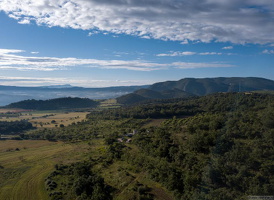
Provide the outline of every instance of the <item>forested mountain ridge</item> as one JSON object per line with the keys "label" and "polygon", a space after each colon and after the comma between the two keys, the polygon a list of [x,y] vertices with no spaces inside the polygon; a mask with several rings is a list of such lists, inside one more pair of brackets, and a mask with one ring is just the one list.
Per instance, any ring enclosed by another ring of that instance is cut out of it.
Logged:
{"label": "forested mountain ridge", "polygon": [[124,104],[129,104],[136,103],[150,99],[157,99],[180,98],[184,98],[194,96],[202,96],[214,93],[221,92],[239,92],[265,90],[274,90],[274,81],[262,78],[248,77],[244,78],[240,77],[236,77],[228,78],[220,77],[218,78],[185,78],[178,81],[169,81],[156,83],[150,86],[146,89],[137,90],[133,93],[122,96],[117,98],[117,102]]}
{"label": "forested mountain ridge", "polygon": [[156,83],[147,88],[156,91],[162,91],[170,89],[174,89],[176,88],[184,91],[189,92],[198,96],[202,96],[213,93],[220,92],[242,92],[246,91],[269,90],[274,90],[274,81],[262,78],[250,77],[243,78],[241,77],[235,77],[227,78],[222,77],[218,78],[185,78],[178,81],[171,81]]}
{"label": "forested mountain ridge", "polygon": [[96,107],[99,103],[93,100],[86,98],[74,98],[69,97],[65,98],[61,98],[45,100],[33,100],[35,99],[20,101],[21,102],[12,103],[4,107],[7,108],[19,108],[23,109],[40,110],[55,110],[64,109],[83,108],[87,108]]}

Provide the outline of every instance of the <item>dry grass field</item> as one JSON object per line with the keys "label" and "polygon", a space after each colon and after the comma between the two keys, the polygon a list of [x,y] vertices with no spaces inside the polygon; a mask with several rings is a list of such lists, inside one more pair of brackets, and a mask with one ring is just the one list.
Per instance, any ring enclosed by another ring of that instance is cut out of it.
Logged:
{"label": "dry grass field", "polygon": [[89,112],[74,112],[54,111],[31,111],[12,109],[0,109],[0,113],[6,113],[8,112],[17,113],[17,116],[13,116],[3,117],[0,118],[0,121],[12,121],[23,120],[27,120],[33,124],[33,126],[38,128],[41,127],[49,128],[51,127],[60,126],[61,123],[65,126],[66,126],[70,124],[79,122],[83,120],[85,120],[86,116]]}
{"label": "dry grass field", "polygon": [[88,150],[89,146],[85,143],[77,144],[66,144],[62,142],[57,142],[26,140],[21,141],[5,140],[0,142],[0,200],[38,200],[49,199],[44,184],[44,180],[54,168],[54,164],[66,164],[83,160],[84,152]]}
{"label": "dry grass field", "polygon": [[[31,117],[33,118],[28,121],[30,122],[36,127],[44,127],[46,128],[58,126],[61,124],[65,125],[66,126],[70,124],[79,122],[86,119],[86,114],[87,116],[88,112],[64,112],[66,113],[61,113],[43,114],[37,117]],[[56,121],[53,123],[51,122]]]}
{"label": "dry grass field", "polygon": [[13,109],[8,109],[0,108],[0,113],[5,113],[9,112],[16,113],[22,112],[26,112],[28,110],[20,109],[15,109],[17,108]]}

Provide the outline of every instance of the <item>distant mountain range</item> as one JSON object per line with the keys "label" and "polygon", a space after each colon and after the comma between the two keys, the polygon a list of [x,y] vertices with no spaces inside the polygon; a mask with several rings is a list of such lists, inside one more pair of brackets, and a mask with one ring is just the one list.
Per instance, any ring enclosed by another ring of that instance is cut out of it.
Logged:
{"label": "distant mountain range", "polygon": [[225,78],[221,77],[219,78],[186,78],[176,81],[169,81],[156,83],[152,85],[136,86],[107,87],[103,88],[91,88],[75,87],[68,84],[66,85],[57,85],[38,87],[28,87],[0,86],[0,106],[9,105],[7,104],[30,99],[41,100],[45,100],[66,97],[76,97],[94,99],[103,99],[116,98],[119,104],[133,104],[148,100],[155,99],[187,98],[194,96],[203,96],[209,94],[220,92],[237,92],[265,90],[274,90],[274,81],[268,79],[251,77],[243,78],[239,77]]}
{"label": "distant mountain range", "polygon": [[69,84],[66,84],[62,85],[55,85],[45,86],[41,86],[41,88],[72,88],[73,86]]}
{"label": "distant mountain range", "polygon": [[104,99],[115,98],[135,91],[139,89],[145,88],[149,87],[147,85],[143,86],[126,86],[116,87],[94,88],[90,88],[76,87],[69,85],[58,85],[38,87],[27,87],[5,86],[0,86],[0,106],[4,106],[9,104],[15,102],[31,99],[40,100],[44,100],[65,97],[76,97],[94,99]]}
{"label": "distant mountain range", "polygon": [[243,78],[239,77],[225,78],[222,77],[218,78],[185,78],[178,81],[169,81],[156,83],[146,88],[143,88],[132,93],[128,94],[122,96],[117,98],[118,103],[125,104],[130,104],[137,103],[148,100],[153,99],[160,99],[181,98],[185,98],[193,96],[202,96],[214,93],[221,92],[242,92],[264,90],[274,90],[274,81],[262,78],[257,78],[251,77]]}

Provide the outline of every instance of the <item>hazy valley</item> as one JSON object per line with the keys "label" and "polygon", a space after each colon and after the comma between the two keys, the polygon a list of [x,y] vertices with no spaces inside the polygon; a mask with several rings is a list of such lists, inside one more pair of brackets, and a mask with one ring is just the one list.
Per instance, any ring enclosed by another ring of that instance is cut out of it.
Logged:
{"label": "hazy valley", "polygon": [[44,100],[65,97],[76,97],[94,99],[104,99],[115,98],[132,92],[141,88],[144,88],[148,86],[136,86],[120,87],[98,88],[87,88],[67,86],[65,87],[56,86],[52,87],[24,87],[4,86],[0,86],[0,93],[1,97],[0,102],[0,106],[4,106],[12,103],[24,100],[32,99],[39,100]]}

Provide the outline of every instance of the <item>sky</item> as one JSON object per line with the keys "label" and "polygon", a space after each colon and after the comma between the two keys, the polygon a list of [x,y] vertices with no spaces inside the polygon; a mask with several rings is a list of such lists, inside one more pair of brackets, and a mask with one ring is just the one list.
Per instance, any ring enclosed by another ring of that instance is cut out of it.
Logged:
{"label": "sky", "polygon": [[89,87],[98,87],[140,85],[145,85],[168,80],[177,80],[189,77],[199,78],[212,77],[260,77],[274,80],[274,0],[145,0],[0,0],[0,85],[25,86],[38,86],[70,84],[74,86]]}

